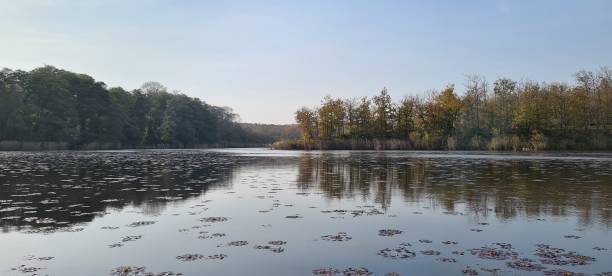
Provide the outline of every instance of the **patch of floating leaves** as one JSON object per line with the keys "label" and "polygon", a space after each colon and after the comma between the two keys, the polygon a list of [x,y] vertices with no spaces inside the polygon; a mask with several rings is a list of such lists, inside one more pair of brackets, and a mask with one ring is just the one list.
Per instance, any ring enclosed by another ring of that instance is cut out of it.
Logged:
{"label": "patch of floating leaves", "polygon": [[111,271],[110,275],[117,276],[132,276],[141,275],[145,273],[145,267],[127,266],[121,266],[111,270]]}
{"label": "patch of floating leaves", "polygon": [[519,270],[532,271],[540,271],[544,269],[545,269],[545,267],[541,265],[536,263],[532,260],[531,259],[523,258],[524,259],[520,259],[512,261],[507,262],[506,265],[511,268]]}
{"label": "patch of floating leaves", "polygon": [[462,270],[462,273],[465,275],[477,275],[479,274],[477,270],[474,269],[469,266],[468,266]]}
{"label": "patch of floating leaves", "polygon": [[199,236],[196,238],[201,239],[208,239],[224,237],[227,235],[224,233],[215,233],[208,235],[206,234],[209,232],[205,231],[201,231]]}
{"label": "patch of floating leaves", "polygon": [[507,250],[513,250],[513,246],[511,244],[507,243],[502,243],[498,242],[493,244],[496,245],[501,248]]}
{"label": "patch of floating leaves", "polygon": [[110,276],[115,276],[180,276],[184,274],[180,273],[176,273],[171,271],[156,273],[150,272],[146,272],[146,268],[144,267],[130,266],[121,266],[111,270]]}
{"label": "patch of floating leaves", "polygon": [[480,271],[481,270],[485,272],[490,273],[490,275],[494,276],[498,274],[498,271],[499,273],[501,269],[497,268],[490,268],[480,267]]}
{"label": "patch of floating leaves", "polygon": [[229,246],[243,246],[248,245],[248,241],[232,241],[227,244]]}
{"label": "patch of floating leaves", "polygon": [[268,244],[278,246],[283,245],[287,243],[286,241],[276,240],[277,241],[272,241],[268,242]]}
{"label": "patch of floating leaves", "polygon": [[318,268],[312,270],[313,274],[313,275],[320,276],[329,276],[338,275],[340,272],[340,270],[333,268]]}
{"label": "patch of floating leaves", "polygon": [[398,235],[403,233],[403,231],[395,229],[382,229],[381,231],[380,229],[378,235],[381,236],[391,236]]}
{"label": "patch of floating leaves", "polygon": [[512,261],[506,262],[506,264],[508,267],[520,270],[531,271],[539,271],[546,268],[543,265],[535,263],[534,260],[533,260],[525,258],[521,259],[517,259]]}
{"label": "patch of floating leaves", "polygon": [[27,234],[51,234],[61,232],[79,232],[84,230],[84,228],[78,227],[75,228],[71,227],[65,227],[45,226],[47,227],[42,227],[35,229],[31,229],[23,231],[22,233]]}
{"label": "patch of floating leaves", "polygon": [[23,257],[24,260],[31,261],[35,260],[38,261],[48,261],[53,259],[55,258],[50,256],[46,257],[37,257],[33,255],[27,255]]}
{"label": "patch of floating leaves", "polygon": [[345,232],[340,232],[335,235],[327,235],[320,237],[324,240],[329,241],[347,241],[352,239],[352,237],[348,236],[349,235]]}
{"label": "patch of floating leaves", "polygon": [[268,250],[275,253],[280,253],[284,252],[284,248],[282,247],[275,247],[268,245],[257,245],[253,247],[258,250]]}
{"label": "patch of floating leaves", "polygon": [[115,230],[120,228],[118,227],[106,226],[102,226],[104,227],[101,227],[101,229],[106,230]]}
{"label": "patch of floating leaves", "polygon": [[222,254],[213,254],[215,255],[210,255],[205,258],[206,259],[217,259],[222,260],[228,257],[226,256],[228,255]]}
{"label": "patch of floating leaves", "polygon": [[130,236],[126,236],[122,238],[122,242],[126,242],[138,240],[142,238],[142,235],[128,235]]}
{"label": "patch of floating leaves", "polygon": [[202,259],[206,256],[199,254],[186,254],[178,256],[175,258],[182,261],[193,261]]}
{"label": "patch of floating leaves", "polygon": [[421,251],[422,254],[431,256],[433,255],[437,255],[435,256],[442,254],[438,251],[432,250],[425,250]]}
{"label": "patch of floating leaves", "polygon": [[114,248],[121,247],[125,244],[120,243],[122,242],[124,243],[138,240],[142,238],[142,235],[129,235],[122,238],[121,242],[115,243],[113,244],[108,245],[109,248]]}
{"label": "patch of floating leaves", "polygon": [[225,217],[205,217],[198,220],[201,222],[215,223],[220,222],[225,222],[229,220],[229,218]]}
{"label": "patch of floating leaves", "polygon": [[543,271],[544,275],[549,276],[584,276],[587,274],[579,273],[575,272],[566,270],[559,269],[555,269],[553,270],[547,270]]}
{"label": "patch of floating leaves", "polygon": [[370,275],[374,274],[367,269],[363,267],[358,267],[354,268],[350,267],[352,268],[347,268],[343,270],[341,270],[334,268],[321,268],[313,269],[312,271],[314,276],[333,276],[337,275],[352,276],[363,276]]}
{"label": "patch of floating leaves", "polygon": [[416,253],[408,249],[409,244],[399,244],[401,245],[395,248],[386,248],[381,250],[376,254],[386,258],[397,259],[410,259],[415,257]]}
{"label": "patch of floating leaves", "polygon": [[501,248],[483,247],[479,248],[470,250],[470,253],[482,259],[502,260],[513,259],[517,259],[518,253],[511,251],[512,247],[505,244],[501,245],[496,245]]}
{"label": "patch of floating leaves", "polygon": [[284,245],[288,242],[284,241],[276,240],[278,241],[271,241],[266,245],[258,245],[254,246],[255,249],[260,250],[268,250],[275,253],[283,253],[285,249],[280,245]]}
{"label": "patch of floating leaves", "polygon": [[156,221],[135,221],[137,222],[133,222],[127,225],[129,227],[137,227],[151,225],[156,223]]}
{"label": "patch of floating leaves", "polygon": [[358,276],[367,275],[371,275],[374,274],[367,269],[363,267],[352,268],[351,266],[351,268],[347,268],[342,271],[343,275],[348,276]]}
{"label": "patch of floating leaves", "polygon": [[185,254],[183,255],[177,256],[176,259],[179,260],[186,262],[188,261],[205,260],[215,259],[222,260],[228,257],[224,254],[217,254],[206,256],[205,256],[201,254]]}
{"label": "patch of floating leaves", "polygon": [[[355,217],[366,215],[368,216],[377,215],[381,215],[385,213],[375,208],[372,209],[368,210],[345,210],[341,209],[331,210],[324,210],[320,212],[325,213],[335,213],[339,215],[351,214],[354,218]],[[375,206],[373,206],[361,206],[365,208],[371,208]]]}
{"label": "patch of floating leaves", "polygon": [[545,264],[556,265],[587,265],[596,260],[595,258],[583,255],[578,254],[572,251],[567,251],[563,249],[559,248],[555,248],[548,245],[542,244],[537,244],[538,250],[537,248],[535,255],[541,258],[541,262]]}
{"label": "patch of floating leaves", "polygon": [[20,266],[13,268],[10,270],[17,271],[23,273],[33,273],[38,271],[44,268],[35,267],[31,267],[24,265],[20,265]]}

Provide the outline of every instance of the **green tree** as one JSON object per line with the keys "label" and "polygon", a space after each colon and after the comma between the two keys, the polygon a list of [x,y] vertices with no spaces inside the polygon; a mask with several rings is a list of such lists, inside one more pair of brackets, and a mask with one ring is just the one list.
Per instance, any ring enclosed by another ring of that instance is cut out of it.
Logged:
{"label": "green tree", "polygon": [[77,141],[80,134],[77,106],[77,97],[75,92],[70,90],[69,82],[64,78],[64,71],[51,66],[46,66],[32,70],[27,78],[26,87],[26,99],[30,105],[29,123],[33,134],[33,139],[37,141],[73,142]]}
{"label": "green tree", "polygon": [[0,141],[5,140],[18,140],[27,135],[24,117],[26,112],[25,99],[25,92],[22,86],[22,80],[23,72],[4,69],[0,71]]}

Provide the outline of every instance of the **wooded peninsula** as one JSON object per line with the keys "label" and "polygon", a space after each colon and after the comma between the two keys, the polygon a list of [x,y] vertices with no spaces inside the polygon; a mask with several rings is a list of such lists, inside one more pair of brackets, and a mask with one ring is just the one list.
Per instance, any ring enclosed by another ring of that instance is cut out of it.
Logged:
{"label": "wooded peninsula", "polygon": [[230,108],[210,105],[200,100],[178,92],[169,92],[167,88],[156,82],[147,82],[138,89],[127,91],[120,87],[109,88],[104,84],[87,75],[75,73],[49,66],[27,71],[4,69],[0,71],[0,150],[81,149],[165,148],[191,148],[214,147],[257,146],[269,144],[279,139],[294,137],[291,133],[285,133],[277,129],[287,127],[252,124],[242,125],[237,122],[237,117]]}
{"label": "wooded peninsula", "polygon": [[467,76],[464,95],[457,95],[455,85],[449,85],[440,91],[430,91],[426,97],[408,96],[399,102],[394,103],[385,87],[377,96],[358,99],[343,99],[326,96],[318,108],[301,108],[294,114],[303,138],[296,140],[286,140],[273,144],[276,149],[305,149],[444,150],[507,150],[522,151],[545,150],[608,150],[612,148],[612,69],[602,68],[596,72],[582,71],[575,74],[575,84],[557,83],[542,83],[531,81],[518,82],[507,78],[500,78],[494,81],[492,87],[483,77],[475,75]]}

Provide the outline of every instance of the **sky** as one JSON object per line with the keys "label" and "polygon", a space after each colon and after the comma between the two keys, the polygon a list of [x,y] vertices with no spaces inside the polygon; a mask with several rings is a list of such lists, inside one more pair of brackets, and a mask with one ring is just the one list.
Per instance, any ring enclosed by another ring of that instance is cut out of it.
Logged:
{"label": "sky", "polygon": [[612,0],[580,0],[400,1],[267,1],[73,0],[0,0],[0,67],[27,70],[47,65],[89,75],[111,87],[120,86],[129,90],[138,88],[146,81],[157,81],[169,88],[203,100],[210,104],[231,107],[244,122],[271,123],[292,123],[295,110],[302,106],[316,107],[325,95],[345,98],[373,96],[385,86],[395,100],[455,84],[458,93],[463,93],[466,74],[480,74],[492,83],[497,77],[508,77],[516,80],[559,81],[572,83],[575,72],[583,69],[596,70],[602,66],[612,66]]}

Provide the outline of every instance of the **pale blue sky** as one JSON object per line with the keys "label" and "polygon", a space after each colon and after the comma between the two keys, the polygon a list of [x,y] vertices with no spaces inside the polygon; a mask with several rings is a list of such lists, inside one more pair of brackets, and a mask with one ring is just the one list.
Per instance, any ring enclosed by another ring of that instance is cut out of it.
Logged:
{"label": "pale blue sky", "polygon": [[441,88],[453,82],[462,94],[465,74],[479,73],[491,81],[500,76],[541,81],[572,81],[574,73],[581,69],[595,70],[601,66],[612,66],[612,1],[601,0],[565,1],[502,1],[216,1],[149,1],[105,0],[95,1],[73,0],[23,1],[0,0],[0,66],[27,70],[47,64],[90,75],[112,86],[120,86],[131,90],[150,80],[158,81],[168,87],[202,99],[212,104],[232,107],[245,122],[293,123],[293,112],[302,105],[315,107],[326,94],[343,97],[358,97],[375,94],[385,85],[396,100],[410,94],[422,94],[427,90]]}

